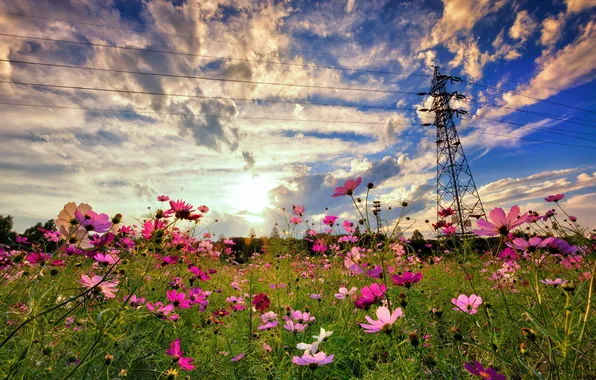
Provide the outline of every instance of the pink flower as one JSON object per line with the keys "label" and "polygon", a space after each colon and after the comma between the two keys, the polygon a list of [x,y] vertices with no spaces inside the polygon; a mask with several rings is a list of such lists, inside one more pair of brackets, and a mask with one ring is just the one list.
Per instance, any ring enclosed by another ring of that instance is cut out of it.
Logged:
{"label": "pink flower", "polygon": [[191,358],[183,357],[183,352],[180,346],[180,338],[179,338],[172,342],[170,348],[166,350],[166,354],[174,359],[174,362],[178,363],[181,369],[187,371],[191,371],[195,368],[192,362],[195,359]]}
{"label": "pink flower", "polygon": [[209,207],[205,205],[202,205],[197,208],[199,212],[203,213],[207,213],[209,211]]}
{"label": "pink flower", "polygon": [[296,225],[300,224],[303,221],[301,217],[297,216],[291,216],[290,219],[290,223]]}
{"label": "pink flower", "polygon": [[357,291],[357,287],[353,287],[348,291],[349,290],[345,287],[343,286],[339,288],[339,293],[335,294],[335,298],[340,299],[346,299],[346,298],[351,296]]}
{"label": "pink flower", "polygon": [[137,296],[133,294],[128,300],[129,304],[133,307],[136,307],[141,305],[145,303],[146,301],[146,299],[141,297],[137,297]]}
{"label": "pink flower", "polygon": [[325,240],[320,239],[319,238],[313,246],[312,250],[316,253],[321,253],[326,251],[327,249],[327,247],[324,241]]}
{"label": "pink flower", "polygon": [[40,263],[38,264],[44,265],[47,261],[51,259],[51,255],[43,253],[33,252],[31,252],[27,257],[27,261],[31,264],[35,264]]}
{"label": "pink flower", "polygon": [[108,253],[104,254],[102,253],[98,253],[94,256],[94,260],[95,260],[100,263],[107,265],[114,265],[118,259]]}
{"label": "pink flower", "polygon": [[99,214],[91,210],[86,211],[88,212],[83,213],[77,210],[75,213],[75,217],[79,223],[87,232],[94,231],[98,233],[102,233],[108,231],[112,225],[110,218],[107,214]]}
{"label": "pink flower", "polygon": [[158,201],[161,202],[166,202],[170,200],[169,196],[163,195],[159,195],[157,198]]}
{"label": "pink flower", "polygon": [[91,206],[85,203],[82,203],[77,206],[73,201],[69,203],[65,204],[63,210],[61,210],[56,221],[56,226],[61,232],[65,238],[75,228],[80,224],[75,216],[75,214],[77,211],[83,214],[87,213],[88,211],[92,210]]}
{"label": "pink flower", "polygon": [[453,310],[459,311],[470,314],[477,314],[477,309],[482,303],[482,298],[474,294],[470,295],[469,297],[463,294],[457,297],[457,299],[453,298],[451,302],[456,306]]}
{"label": "pink flower", "polygon": [[394,285],[401,286],[408,288],[410,288],[412,284],[419,282],[423,278],[423,274],[419,272],[418,273],[408,272],[403,273],[403,275],[394,275],[391,277],[391,281]]}
{"label": "pink flower", "polygon": [[176,201],[170,200],[169,202],[171,209],[175,214],[175,217],[181,219],[188,219],[192,216],[191,215],[194,210],[192,205],[182,200],[178,200]]}
{"label": "pink flower", "polygon": [[211,279],[211,277],[200,269],[197,267],[193,266],[189,268],[189,270],[190,272],[195,275],[195,277],[199,279],[204,282],[205,282]]}
{"label": "pink flower", "polygon": [[235,245],[235,242],[231,239],[224,239],[223,243],[226,245],[231,245],[231,246]]}
{"label": "pink flower", "polygon": [[166,294],[169,301],[173,303],[174,307],[177,307],[185,309],[191,308],[191,301],[190,299],[186,299],[186,294],[182,292],[178,292],[177,290],[173,289],[174,290],[166,291]]}
{"label": "pink flower", "polygon": [[551,285],[555,286],[562,285],[566,284],[568,281],[560,278],[554,279],[556,280],[548,279],[540,280],[540,282],[545,284],[547,285]]}
{"label": "pink flower", "polygon": [[151,239],[151,238],[157,230],[162,230],[166,225],[164,221],[156,219],[157,220],[148,220],[143,223],[143,228],[141,232],[143,238],[148,239],[146,240]]}
{"label": "pink flower", "polygon": [[20,244],[28,245],[31,244],[28,240],[28,238],[23,236],[17,236],[16,238],[16,242]]}
{"label": "pink flower", "polygon": [[350,196],[353,195],[354,190],[360,185],[362,181],[361,177],[357,178],[359,179],[354,180],[350,179],[345,182],[344,186],[336,187],[332,196],[333,197],[346,196],[346,195]]}
{"label": "pink flower", "polygon": [[232,362],[237,362],[243,359],[246,355],[246,353],[241,353],[237,355],[232,358],[231,359]]}
{"label": "pink flower", "polygon": [[368,309],[373,303],[380,302],[386,291],[386,286],[383,284],[379,285],[376,283],[374,283],[369,286],[361,288],[361,295],[355,302],[355,307],[362,309]]}
{"label": "pink flower", "polygon": [[555,195],[550,195],[545,198],[545,201],[548,202],[555,202],[555,203],[564,198],[564,194],[557,194]]}
{"label": "pink flower", "polygon": [[455,214],[455,210],[454,210],[451,208],[447,208],[438,212],[438,214],[441,218],[445,218],[447,217]]}
{"label": "pink flower", "polygon": [[456,229],[455,226],[451,225],[449,225],[445,227],[444,226],[443,230],[442,230],[445,235],[454,235],[456,233]]}
{"label": "pink flower", "polygon": [[307,326],[300,323],[294,323],[294,321],[290,319],[288,319],[284,325],[283,327],[287,330],[293,332],[303,332]]}
{"label": "pink flower", "polygon": [[153,313],[157,317],[164,320],[169,319],[175,321],[179,318],[177,314],[171,314],[174,310],[174,305],[170,304],[165,306],[160,302],[155,302],[155,304],[151,303],[147,303],[146,305],[149,311]]}
{"label": "pink flower", "polygon": [[324,365],[332,363],[334,355],[327,356],[327,354],[323,352],[319,352],[313,355],[306,350],[302,356],[303,357],[295,356],[293,357],[292,362],[297,365],[306,366],[313,368]]}
{"label": "pink flower", "polygon": [[302,216],[305,211],[305,206],[300,206],[292,205],[292,211],[294,215]]}
{"label": "pink flower", "polygon": [[323,224],[328,225],[332,227],[335,223],[338,218],[337,216],[328,215],[324,217],[322,221]]}
{"label": "pink flower", "polygon": [[81,277],[80,283],[86,288],[89,289],[93,288],[97,290],[103,294],[105,298],[115,298],[115,293],[119,290],[115,287],[117,287],[119,281],[115,280],[110,282],[106,281],[103,281],[103,277],[98,275],[94,275],[91,277],[87,275],[83,274]]}
{"label": "pink flower", "polygon": [[485,380],[507,380],[506,376],[498,373],[493,369],[489,367],[483,367],[477,360],[472,363],[465,363],[464,366],[467,371],[473,375]]}
{"label": "pink flower", "polygon": [[200,288],[192,288],[189,292],[189,297],[190,301],[194,304],[199,304],[200,306],[200,311],[203,312],[205,311],[209,304],[209,302],[207,299],[208,294],[205,292]]}
{"label": "pink flower", "polygon": [[401,308],[395,309],[392,314],[389,309],[383,306],[382,306],[377,309],[376,313],[378,320],[374,320],[368,315],[365,317],[369,324],[361,323],[360,325],[366,333],[375,333],[381,331],[387,332],[391,330],[391,326],[394,324],[397,319],[403,317],[403,313]]}
{"label": "pink flower", "polygon": [[481,230],[473,230],[474,233],[480,236],[499,236],[497,235],[507,236],[511,230],[526,222],[528,218],[528,214],[526,213],[519,217],[520,209],[518,206],[513,206],[507,216],[502,208],[494,208],[489,214],[492,223],[482,219],[478,220],[477,223]]}

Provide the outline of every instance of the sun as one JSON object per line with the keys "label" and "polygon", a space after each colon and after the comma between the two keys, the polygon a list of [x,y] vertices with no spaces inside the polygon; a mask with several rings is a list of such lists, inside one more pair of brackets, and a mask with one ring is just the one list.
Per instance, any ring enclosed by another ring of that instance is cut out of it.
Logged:
{"label": "sun", "polygon": [[245,210],[249,212],[257,214],[262,212],[269,204],[268,196],[268,192],[273,186],[272,180],[263,176],[255,177],[247,173],[245,176],[239,178],[238,182],[230,188],[230,190],[227,195],[230,198],[222,200],[235,212]]}

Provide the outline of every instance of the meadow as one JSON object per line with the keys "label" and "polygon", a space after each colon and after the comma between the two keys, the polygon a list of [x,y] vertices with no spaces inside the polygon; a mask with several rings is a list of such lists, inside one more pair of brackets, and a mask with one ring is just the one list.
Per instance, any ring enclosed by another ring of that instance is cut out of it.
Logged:
{"label": "meadow", "polygon": [[215,239],[210,232],[215,226],[202,223],[210,208],[159,195],[149,217],[137,225],[122,225],[122,215],[106,215],[84,203],[69,203],[57,211],[56,230],[41,229],[42,238],[35,243],[21,235],[0,250],[0,267],[3,282],[0,291],[0,377],[10,379],[417,379],[596,379],[594,288],[596,236],[564,211],[564,195],[545,195],[544,214],[533,211],[522,214],[518,208],[490,210],[486,220],[479,220],[473,235],[462,238],[450,222],[454,209],[438,210],[438,222],[432,225],[437,236],[422,243],[423,250],[397,232],[409,228],[407,202],[397,212],[401,215],[381,233],[377,232],[368,196],[375,186],[363,185],[360,179],[348,181],[329,196],[352,197],[358,220],[344,220],[329,214],[315,221],[301,205],[290,205],[280,212],[280,238],[269,239],[267,246],[244,257],[234,239]]}

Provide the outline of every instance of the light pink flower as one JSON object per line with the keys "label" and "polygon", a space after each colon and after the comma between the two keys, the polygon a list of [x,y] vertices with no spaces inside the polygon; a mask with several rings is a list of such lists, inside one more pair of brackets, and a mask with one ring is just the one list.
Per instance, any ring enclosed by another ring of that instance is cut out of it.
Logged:
{"label": "light pink flower", "polygon": [[389,309],[383,306],[382,306],[377,309],[376,313],[378,320],[374,320],[369,316],[365,317],[369,324],[361,323],[360,325],[366,333],[375,333],[381,331],[390,331],[392,326],[398,318],[400,318],[404,316],[401,308],[395,309],[392,314]]}
{"label": "light pink flower", "polygon": [[354,180],[350,179],[345,182],[344,186],[336,187],[332,196],[333,197],[346,196],[346,195],[350,196],[353,195],[354,190],[360,185],[362,181],[361,177],[357,178],[359,179]]}
{"label": "light pink flower", "polygon": [[313,355],[312,355],[306,350],[302,356],[303,357],[295,356],[293,357],[292,362],[297,365],[308,366],[314,368],[324,365],[332,363],[334,355],[327,356],[327,354],[323,352],[319,352]]}
{"label": "light pink flower", "polygon": [[473,230],[474,233],[480,236],[499,236],[497,235],[507,236],[511,230],[526,222],[528,218],[528,214],[526,213],[520,216],[520,208],[516,205],[511,208],[510,212],[506,215],[502,208],[495,208],[489,212],[489,216],[492,222],[492,223],[482,219],[478,220],[477,223],[481,230]]}
{"label": "light pink flower", "polygon": [[451,302],[456,306],[453,310],[459,311],[470,314],[476,314],[478,310],[477,309],[482,303],[483,301],[481,297],[474,294],[470,295],[469,297],[463,294],[457,297],[457,299],[453,298]]}
{"label": "light pink flower", "polygon": [[103,277],[98,275],[94,275],[91,277],[87,275],[83,274],[81,278],[80,282],[84,287],[89,289],[94,287],[100,291],[103,294],[105,298],[115,298],[115,293],[119,290],[116,288],[119,280],[107,281],[103,281]]}

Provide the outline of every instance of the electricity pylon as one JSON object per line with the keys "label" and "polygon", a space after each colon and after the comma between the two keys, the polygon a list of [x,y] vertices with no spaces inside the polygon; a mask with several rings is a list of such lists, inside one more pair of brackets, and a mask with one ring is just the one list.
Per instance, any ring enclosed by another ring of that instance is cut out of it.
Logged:
{"label": "electricity pylon", "polygon": [[[453,116],[468,114],[465,110],[454,109],[450,108],[450,101],[454,98],[460,100],[466,98],[462,94],[447,91],[447,82],[453,83],[462,81],[457,77],[441,74],[439,67],[435,66],[430,92],[428,93],[433,99],[431,109],[421,109],[420,111],[434,112],[435,116],[434,124],[437,130],[437,213],[443,210],[450,210],[445,214],[452,214],[450,221],[457,230],[458,234],[465,235],[470,233],[472,229],[471,218],[479,219],[485,216],[484,209],[453,120]],[[437,222],[448,222],[449,215],[443,216],[437,215]]]}

